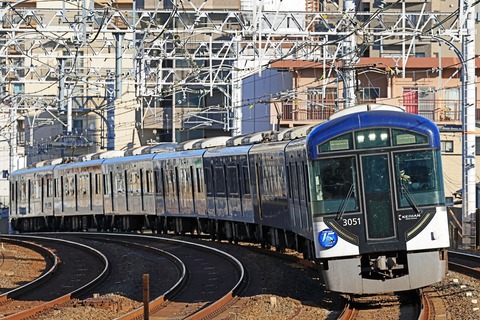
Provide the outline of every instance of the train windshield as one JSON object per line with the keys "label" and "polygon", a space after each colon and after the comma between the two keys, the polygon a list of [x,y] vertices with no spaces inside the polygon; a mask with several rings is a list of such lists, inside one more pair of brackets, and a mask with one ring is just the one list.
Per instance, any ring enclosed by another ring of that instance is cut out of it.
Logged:
{"label": "train windshield", "polygon": [[439,172],[440,155],[438,151],[413,151],[409,152],[395,153],[395,170],[397,185],[397,194],[400,208],[412,208],[417,212],[418,206],[444,204],[444,199],[441,172]]}
{"label": "train windshield", "polygon": [[338,158],[321,159],[313,162],[311,171],[313,184],[312,185],[312,202],[314,214],[330,214],[350,212],[355,212],[359,210],[357,186],[357,170],[354,157],[342,157]]}

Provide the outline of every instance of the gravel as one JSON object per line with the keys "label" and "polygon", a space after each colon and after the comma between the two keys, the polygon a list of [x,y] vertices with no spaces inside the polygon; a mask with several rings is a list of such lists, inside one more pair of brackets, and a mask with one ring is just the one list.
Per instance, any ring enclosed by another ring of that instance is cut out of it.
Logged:
{"label": "gravel", "polygon": [[454,272],[449,272],[447,279],[432,286],[441,297],[445,305],[447,319],[477,320],[480,319],[480,307],[479,303],[480,295],[480,281],[476,279]]}
{"label": "gravel", "polygon": [[29,282],[39,277],[46,268],[46,264],[42,255],[30,249],[6,243],[0,243],[0,252],[6,257],[13,257],[14,259],[5,262],[0,268],[0,293],[3,293]]}

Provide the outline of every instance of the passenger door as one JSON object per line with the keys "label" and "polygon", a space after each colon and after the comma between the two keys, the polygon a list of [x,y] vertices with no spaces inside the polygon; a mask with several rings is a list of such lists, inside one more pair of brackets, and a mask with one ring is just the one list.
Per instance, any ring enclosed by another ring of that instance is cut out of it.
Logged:
{"label": "passenger door", "polygon": [[363,183],[364,197],[366,242],[368,246],[390,240],[393,241],[397,238],[397,229],[395,215],[392,200],[393,190],[390,174],[390,163],[388,154],[376,154],[374,155],[365,155],[361,157],[362,170],[363,174]]}

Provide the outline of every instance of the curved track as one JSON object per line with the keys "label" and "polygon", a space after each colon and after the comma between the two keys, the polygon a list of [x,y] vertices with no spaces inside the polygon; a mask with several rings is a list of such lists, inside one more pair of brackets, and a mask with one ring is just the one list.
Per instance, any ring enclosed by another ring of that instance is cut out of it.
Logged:
{"label": "curved track", "polygon": [[[112,261],[113,271],[109,276],[108,283],[114,283],[129,282],[130,288],[113,289],[106,283],[95,291],[100,292],[128,292],[129,297],[138,301],[143,301],[142,288],[137,285],[133,289],[131,283],[132,279],[139,285],[144,274],[148,272],[150,283],[155,284],[150,286],[151,299],[148,310],[152,317],[174,318],[203,317],[215,313],[233,299],[234,295],[238,292],[245,281],[245,272],[240,262],[232,256],[220,250],[196,243],[163,237],[131,234],[80,233],[76,234],[54,234],[54,236],[71,239],[85,243],[100,250]],[[121,253],[123,260],[128,260],[133,274],[123,274],[114,270],[121,270],[121,261],[115,261],[115,255],[119,255],[120,246],[134,248],[130,253]],[[120,318],[122,319],[142,318],[145,308],[141,307]],[[153,255],[164,256],[164,260],[159,260]],[[153,260],[154,266],[148,266]],[[144,253],[149,250],[150,254]]]}
{"label": "curved track", "polygon": [[63,240],[34,236],[10,236],[6,237],[1,237],[3,241],[19,240],[33,242],[37,245],[45,248],[49,248],[50,256],[53,262],[46,264],[52,266],[41,277],[30,283],[5,293],[8,300],[2,303],[1,312],[7,315],[4,319],[23,319],[30,318],[55,306],[66,303],[75,296],[80,294],[98,282],[106,275],[109,265],[107,259],[98,251],[81,244]]}

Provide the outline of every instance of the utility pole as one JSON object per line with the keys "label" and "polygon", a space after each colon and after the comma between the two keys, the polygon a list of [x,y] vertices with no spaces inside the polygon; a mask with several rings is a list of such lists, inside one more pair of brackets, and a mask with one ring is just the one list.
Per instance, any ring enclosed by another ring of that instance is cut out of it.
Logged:
{"label": "utility pole", "polygon": [[[356,52],[355,26],[351,23],[350,26],[350,30],[347,30],[349,33],[343,41],[343,53],[341,59],[343,63],[343,70],[342,72],[344,88],[343,90],[344,94],[344,102],[345,100],[344,108],[347,108],[355,106],[356,100],[356,96],[355,92],[356,88],[355,70],[354,66],[358,58]],[[347,16],[349,21],[353,22],[356,8],[355,7],[355,1],[351,0],[344,0],[344,11]]]}
{"label": "utility pole", "polygon": [[463,248],[475,248],[475,229],[476,195],[475,140],[475,83],[476,79],[475,72],[475,39],[476,35],[475,22],[475,8],[472,0],[459,0],[459,17],[461,25],[462,49],[463,58],[462,75],[462,100],[463,104],[462,115],[462,136],[463,150],[462,148],[463,190],[462,224]]}

